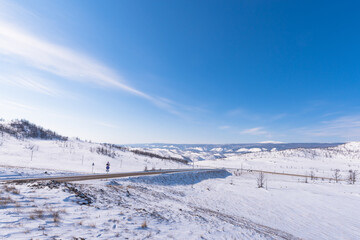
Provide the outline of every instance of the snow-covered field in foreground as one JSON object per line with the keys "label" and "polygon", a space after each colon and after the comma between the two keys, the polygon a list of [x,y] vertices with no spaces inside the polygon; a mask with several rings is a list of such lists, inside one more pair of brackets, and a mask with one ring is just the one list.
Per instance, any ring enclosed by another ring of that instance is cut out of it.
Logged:
{"label": "snow-covered field in foreground", "polygon": [[180,173],[155,176],[99,181],[93,181],[70,184],[47,183],[43,184],[0,185],[1,202],[0,207],[0,239],[69,239],[73,238],[98,239],[118,238],[123,239],[295,239],[360,239],[360,217],[356,207],[360,199],[360,185],[350,185],[343,183],[330,183],[326,181],[320,181],[305,183],[303,179],[279,176],[267,175],[267,189],[259,189],[256,185],[256,175],[248,173],[237,176],[222,170],[206,173]]}

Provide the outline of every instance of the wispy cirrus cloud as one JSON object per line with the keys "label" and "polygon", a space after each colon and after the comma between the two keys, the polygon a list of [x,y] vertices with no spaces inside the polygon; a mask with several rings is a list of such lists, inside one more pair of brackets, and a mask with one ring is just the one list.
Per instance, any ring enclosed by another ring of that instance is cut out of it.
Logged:
{"label": "wispy cirrus cloud", "polygon": [[94,122],[95,124],[105,127],[115,129],[119,129],[119,126],[117,125],[106,122],[101,122],[98,121]]}
{"label": "wispy cirrus cloud", "polygon": [[23,62],[35,68],[45,71],[70,79],[85,82],[89,82],[104,86],[115,87],[144,98],[151,99],[150,96],[126,84],[124,79],[109,68],[93,59],[71,49],[45,41],[36,36],[35,36],[16,26],[0,20],[0,54],[7,57],[14,58],[19,61]]}
{"label": "wispy cirrus cloud", "polygon": [[0,106],[1,108],[14,109],[16,110],[20,109],[30,111],[37,111],[38,109],[38,108],[25,104],[14,101],[8,100],[4,100],[0,99]]}
{"label": "wispy cirrus cloud", "polygon": [[[46,40],[25,30],[17,25],[11,23],[7,20],[2,19],[0,14],[0,60],[7,62],[14,62],[23,64],[38,71],[42,71],[56,75],[66,79],[109,88],[115,88],[144,99],[160,108],[165,110],[170,113],[181,116],[182,114],[175,104],[160,97],[150,95],[132,86],[118,73],[95,59],[68,47],[53,43]],[[22,78],[16,77],[15,84],[21,87],[26,87],[48,95],[53,95],[57,93],[51,89],[43,82],[37,81],[37,79]],[[1,5],[8,12],[12,12],[16,15],[16,11],[9,11],[9,7],[15,8],[11,4],[5,5]]]}
{"label": "wispy cirrus cloud", "polygon": [[331,120],[322,122],[318,125],[313,127],[305,127],[299,130],[303,133],[310,136],[319,137],[336,137],[348,140],[360,140],[360,115],[350,115],[346,116],[342,116]]}
{"label": "wispy cirrus cloud", "polygon": [[37,92],[43,94],[55,97],[62,95],[64,95],[64,93],[62,93],[54,87],[50,86],[45,79],[43,79],[30,73],[16,73],[18,74],[2,75],[0,77],[0,83],[2,83],[26,89]]}
{"label": "wispy cirrus cloud", "polygon": [[267,135],[268,133],[269,132],[265,131],[263,127],[256,127],[254,128],[246,129],[240,132],[242,134],[257,135]]}

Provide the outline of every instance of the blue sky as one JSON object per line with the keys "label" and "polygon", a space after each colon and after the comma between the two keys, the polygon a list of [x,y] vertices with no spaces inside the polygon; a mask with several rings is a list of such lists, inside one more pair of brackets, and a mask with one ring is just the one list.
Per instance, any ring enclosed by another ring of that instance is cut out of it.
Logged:
{"label": "blue sky", "polygon": [[113,143],[142,143],[155,142],[178,143],[236,143],[270,141],[293,142],[339,142],[360,140],[360,70],[359,66],[360,46],[360,16],[357,11],[360,4],[355,1],[217,1],[84,1],[36,0],[8,1],[0,0],[0,116],[6,119],[24,118],[65,135]]}

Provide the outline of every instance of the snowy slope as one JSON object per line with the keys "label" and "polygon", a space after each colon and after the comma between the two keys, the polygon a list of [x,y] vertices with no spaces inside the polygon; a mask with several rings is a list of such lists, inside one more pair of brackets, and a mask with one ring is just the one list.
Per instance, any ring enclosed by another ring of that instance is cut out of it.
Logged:
{"label": "snowy slope", "polygon": [[351,142],[334,147],[320,148],[308,148],[288,149],[280,151],[274,150],[267,152],[257,152],[244,154],[233,156],[218,160],[197,162],[197,166],[204,166],[223,167],[234,168],[255,169],[267,171],[271,171],[291,173],[305,174],[309,175],[311,171],[316,175],[327,177],[332,177],[334,169],[339,169],[343,174],[344,177],[349,170],[360,170],[360,142]]}
{"label": "snowy slope", "polygon": [[0,186],[0,199],[6,199],[6,203],[0,206],[0,238],[26,239],[30,236],[37,239],[70,239],[74,238],[97,239],[214,239],[316,239],[320,240],[339,239],[359,239],[360,217],[355,211],[360,198],[360,185],[351,185],[322,181],[306,183],[296,178],[267,176],[267,189],[256,188],[256,175],[248,173],[238,176],[220,170],[201,174],[185,173],[102,181],[93,181],[69,184],[61,184],[53,183]]}
{"label": "snowy slope", "polygon": [[[139,171],[155,168],[157,169],[187,167],[187,165],[177,162],[144,156],[135,154],[129,151],[125,151],[95,143],[86,142],[74,139],[66,140],[68,141],[48,140],[34,139],[30,138],[24,139],[18,139],[6,133],[0,136],[0,165],[7,166],[33,168],[37,168],[49,170],[55,170],[86,173],[104,173],[106,163],[110,161],[110,172]],[[99,152],[99,149],[105,149],[115,157],[110,157]],[[94,168],[91,166],[94,162]]]}

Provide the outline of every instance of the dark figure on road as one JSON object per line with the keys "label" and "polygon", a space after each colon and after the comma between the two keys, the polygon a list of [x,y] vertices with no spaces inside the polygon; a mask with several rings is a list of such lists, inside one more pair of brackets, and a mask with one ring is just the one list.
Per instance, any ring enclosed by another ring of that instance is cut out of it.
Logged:
{"label": "dark figure on road", "polygon": [[106,164],[106,172],[109,173],[110,165],[110,163],[108,161]]}

